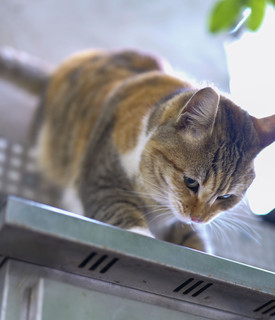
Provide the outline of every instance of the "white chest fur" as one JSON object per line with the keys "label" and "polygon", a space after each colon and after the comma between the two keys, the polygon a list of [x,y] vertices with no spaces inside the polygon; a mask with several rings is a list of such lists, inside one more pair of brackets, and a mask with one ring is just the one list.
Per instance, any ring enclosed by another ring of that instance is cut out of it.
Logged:
{"label": "white chest fur", "polygon": [[147,133],[147,125],[149,117],[149,115],[146,115],[143,119],[142,123],[141,124],[141,130],[138,138],[138,142],[136,146],[130,151],[129,151],[121,156],[121,162],[123,167],[126,171],[129,177],[133,177],[137,175],[139,172],[139,166],[142,154],[143,151],[146,144],[150,138],[153,132]]}

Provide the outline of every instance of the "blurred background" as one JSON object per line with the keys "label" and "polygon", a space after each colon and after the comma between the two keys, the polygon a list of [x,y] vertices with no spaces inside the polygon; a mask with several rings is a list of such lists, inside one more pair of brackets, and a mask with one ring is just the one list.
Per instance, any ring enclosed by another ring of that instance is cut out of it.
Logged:
{"label": "blurred background", "polygon": [[[77,1],[67,0],[35,0],[0,0],[0,44],[8,45],[36,56],[56,65],[69,55],[79,50],[90,48],[116,49],[121,48],[136,48],[159,55],[168,61],[173,69],[196,81],[213,84],[222,91],[231,94],[234,101],[257,118],[274,114],[275,105],[273,95],[275,82],[274,78],[275,70],[275,47],[272,43],[275,29],[275,14],[273,6],[268,5],[261,25],[253,32],[240,24],[242,16],[238,16],[235,22],[222,32],[210,33],[209,28],[209,18],[217,1],[213,0],[154,0],[150,1],[130,0],[81,0]],[[7,140],[16,145],[25,144],[27,130],[37,103],[36,98],[25,93],[0,80],[0,137]],[[262,215],[271,212],[275,206],[275,190],[274,186],[275,176],[275,144],[264,151],[256,160],[256,170],[257,178],[247,194],[253,212]],[[269,234],[274,234],[274,228],[270,232],[260,236],[260,240],[253,240],[261,252],[261,238],[266,237],[263,243],[272,242]],[[250,243],[250,232],[246,230],[237,241]],[[245,262],[254,263],[255,257],[251,257],[249,244],[247,244]],[[263,265],[275,264],[274,249],[271,258]],[[224,21],[230,12],[226,10],[220,21]]]}
{"label": "blurred background", "polygon": [[[33,1],[29,0],[0,0],[0,44],[6,44],[39,57],[55,65],[59,63],[69,55],[85,48],[102,48],[106,49],[129,48],[137,48],[160,55],[168,61],[175,68],[198,80],[206,80],[214,83],[223,90],[229,91],[229,78],[225,52],[222,39],[218,36],[214,37],[207,32],[207,16],[213,1],[198,0],[192,1],[175,0],[171,3],[164,0],[143,1],[135,0],[82,0],[78,1],[62,0]],[[12,94],[7,93],[8,85],[1,92],[1,106],[6,101],[13,99],[10,108],[16,104],[23,103],[22,94],[12,88]],[[6,117],[12,117],[9,121],[5,121],[4,125],[11,122],[16,123],[16,130],[21,130],[21,126],[14,112],[7,111],[6,107],[1,107],[1,116],[4,112]],[[26,110],[26,107],[19,109],[18,117],[22,118],[21,110]],[[6,131],[11,131],[9,125]],[[0,88],[4,86],[3,81]]]}

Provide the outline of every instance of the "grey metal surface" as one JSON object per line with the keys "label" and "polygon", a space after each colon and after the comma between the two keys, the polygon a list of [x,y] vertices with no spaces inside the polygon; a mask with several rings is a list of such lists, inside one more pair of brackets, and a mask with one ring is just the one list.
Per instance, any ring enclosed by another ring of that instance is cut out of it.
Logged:
{"label": "grey metal surface", "polygon": [[275,274],[178,246],[124,231],[86,218],[77,216],[54,208],[27,201],[14,197],[10,197],[2,202],[0,214],[0,254],[7,257],[29,262],[63,271],[141,291],[146,293],[179,301],[185,304],[191,305],[195,315],[203,316],[207,310],[211,315],[208,319],[220,319],[220,312],[227,314],[222,319],[267,319],[275,316]]}
{"label": "grey metal surface", "polygon": [[[140,320],[148,319],[149,314],[151,319],[166,320],[178,320],[182,319],[195,320],[212,319],[211,314],[206,312],[202,317],[191,314],[190,306],[179,301],[157,296],[140,291],[89,278],[85,278],[60,271],[12,260],[9,260],[0,271],[0,294],[5,293],[0,301],[2,313],[0,317],[1,320],[83,320],[91,319],[102,320],[110,319],[117,320],[127,320],[131,319]],[[220,313],[222,320],[224,314]]]}

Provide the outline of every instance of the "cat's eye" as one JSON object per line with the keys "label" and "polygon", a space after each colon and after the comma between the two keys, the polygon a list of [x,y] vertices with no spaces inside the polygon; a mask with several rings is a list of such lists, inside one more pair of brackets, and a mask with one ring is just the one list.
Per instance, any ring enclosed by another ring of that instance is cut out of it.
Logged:
{"label": "cat's eye", "polygon": [[187,187],[193,191],[196,192],[198,191],[199,185],[198,181],[196,181],[196,180],[185,176],[184,178],[184,182]]}
{"label": "cat's eye", "polygon": [[231,197],[231,194],[227,194],[217,197],[218,200],[223,200],[227,199]]}

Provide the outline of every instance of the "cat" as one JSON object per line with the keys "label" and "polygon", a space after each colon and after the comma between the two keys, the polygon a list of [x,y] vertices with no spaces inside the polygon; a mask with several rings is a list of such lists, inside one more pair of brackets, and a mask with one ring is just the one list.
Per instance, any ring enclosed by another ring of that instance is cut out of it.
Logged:
{"label": "cat", "polygon": [[203,251],[209,251],[208,239],[196,226],[209,222],[223,212],[235,206],[242,198],[255,177],[253,161],[257,154],[275,140],[275,115],[261,119],[253,117],[211,86],[199,88],[189,82],[166,73],[159,59],[151,55],[132,50],[118,51],[87,51],[76,54],[69,58],[53,71],[39,61],[3,46],[0,50],[0,74],[32,93],[39,95],[41,100],[35,121],[40,167],[46,176],[64,189],[73,188],[80,200],[84,214],[89,217],[121,228],[151,235],[160,239]]}

